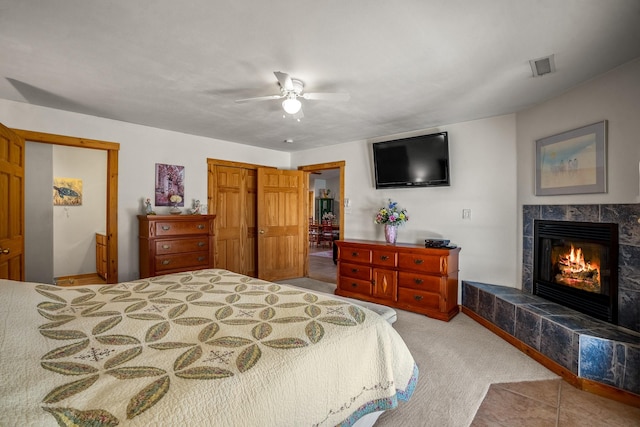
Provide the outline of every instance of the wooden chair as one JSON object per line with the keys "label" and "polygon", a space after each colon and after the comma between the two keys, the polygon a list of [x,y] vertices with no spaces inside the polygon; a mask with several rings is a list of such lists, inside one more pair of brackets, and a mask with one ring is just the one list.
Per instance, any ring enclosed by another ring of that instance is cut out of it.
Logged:
{"label": "wooden chair", "polygon": [[315,244],[315,247],[318,247],[320,243],[321,237],[321,235],[319,227],[317,224],[310,222],[309,225],[309,244],[312,248]]}
{"label": "wooden chair", "polygon": [[323,247],[325,246],[325,242],[327,245],[330,249],[333,245],[333,227],[330,222],[323,222],[321,228],[320,241]]}

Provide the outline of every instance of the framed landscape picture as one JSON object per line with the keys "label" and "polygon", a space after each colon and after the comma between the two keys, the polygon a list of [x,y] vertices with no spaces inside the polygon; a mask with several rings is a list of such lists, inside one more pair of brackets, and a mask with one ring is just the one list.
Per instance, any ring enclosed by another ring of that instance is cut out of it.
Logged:
{"label": "framed landscape picture", "polygon": [[600,193],[606,193],[607,159],[606,155],[607,147],[607,120],[537,140],[536,145],[536,178],[535,195],[558,195]]}

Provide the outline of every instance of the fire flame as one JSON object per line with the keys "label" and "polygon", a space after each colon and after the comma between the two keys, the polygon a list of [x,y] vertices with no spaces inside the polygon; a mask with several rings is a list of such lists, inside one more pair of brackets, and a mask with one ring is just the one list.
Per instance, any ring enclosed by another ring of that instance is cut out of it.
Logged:
{"label": "fire flame", "polygon": [[592,291],[598,291],[600,284],[600,267],[598,259],[585,261],[585,257],[582,248],[576,248],[571,244],[571,250],[563,255],[559,256],[558,263],[559,273],[556,277],[556,282],[579,288]]}
{"label": "fire flame", "polygon": [[561,261],[562,264],[567,266],[570,272],[578,272],[588,270],[592,270],[590,262],[585,262],[584,255],[581,248],[575,249],[573,245],[571,245],[571,250],[569,254]]}

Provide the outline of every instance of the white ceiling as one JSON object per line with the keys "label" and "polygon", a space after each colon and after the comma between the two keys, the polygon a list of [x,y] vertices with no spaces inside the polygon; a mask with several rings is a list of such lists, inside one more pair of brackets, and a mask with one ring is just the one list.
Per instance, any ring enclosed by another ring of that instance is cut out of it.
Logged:
{"label": "white ceiling", "polygon": [[[295,0],[208,0],[174,1],[0,0],[0,98],[279,150],[294,151],[351,141],[370,139],[519,111],[552,97],[640,56],[640,0]],[[300,121],[283,117],[279,100],[235,104],[236,99],[280,93],[273,71],[283,71],[303,81],[309,92],[350,92],[351,98],[346,102],[302,100],[305,118]],[[528,61],[555,54],[557,73],[534,78]]]}

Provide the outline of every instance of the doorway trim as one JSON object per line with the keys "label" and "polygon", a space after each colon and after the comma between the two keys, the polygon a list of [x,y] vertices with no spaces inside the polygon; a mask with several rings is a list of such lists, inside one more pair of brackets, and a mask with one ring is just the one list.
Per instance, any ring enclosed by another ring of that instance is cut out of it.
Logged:
{"label": "doorway trim", "polygon": [[334,162],[300,166],[299,165],[298,170],[309,172],[333,169],[340,169],[340,174],[339,185],[340,189],[339,193],[340,195],[339,200],[340,206],[339,225],[340,223],[339,237],[340,241],[344,239],[344,200],[344,193],[345,175],[346,161],[336,161]]}
{"label": "doorway trim", "polygon": [[[118,154],[120,147],[119,143],[96,140],[17,129],[9,129],[27,141],[81,148],[104,150],[107,151],[107,186],[106,203],[107,207],[106,218],[107,248],[107,283],[118,283],[118,234],[117,230],[118,194]],[[22,220],[24,223],[24,216]]]}

